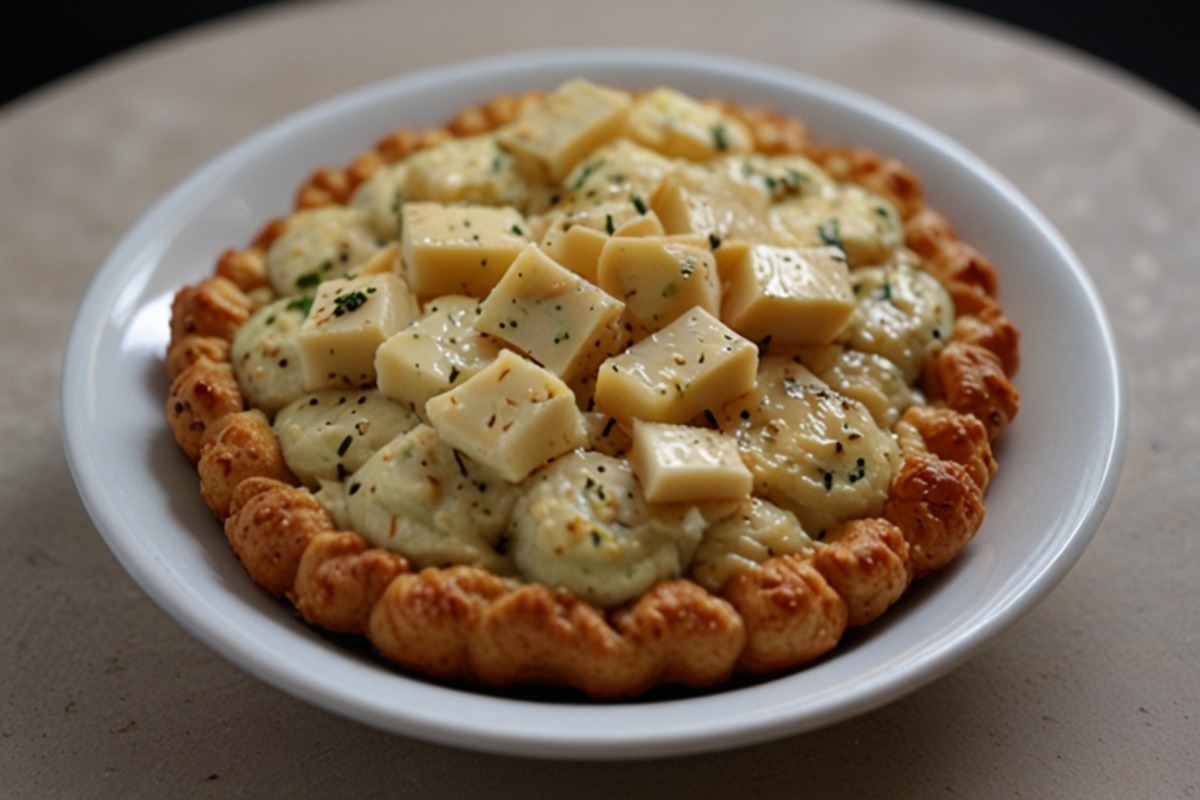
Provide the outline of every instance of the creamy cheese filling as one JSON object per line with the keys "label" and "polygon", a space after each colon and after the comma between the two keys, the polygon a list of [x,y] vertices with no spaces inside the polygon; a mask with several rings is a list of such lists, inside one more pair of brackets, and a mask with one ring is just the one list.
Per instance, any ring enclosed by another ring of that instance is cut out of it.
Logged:
{"label": "creamy cheese filling", "polygon": [[955,308],[947,292],[906,248],[900,215],[888,201],[859,186],[839,183],[804,156],[754,154],[749,129],[732,115],[667,88],[636,95],[572,80],[496,132],[447,142],[380,169],[357,189],[349,205],[297,213],[266,255],[275,296],[234,337],[231,360],[247,398],[272,418],[288,466],[344,526],[424,567],[468,564],[566,589],[605,607],[626,603],[662,580],[687,575],[712,590],[774,555],[809,551],[837,522],[880,514],[899,461],[896,422],[919,395],[913,387],[923,365],[952,333]]}

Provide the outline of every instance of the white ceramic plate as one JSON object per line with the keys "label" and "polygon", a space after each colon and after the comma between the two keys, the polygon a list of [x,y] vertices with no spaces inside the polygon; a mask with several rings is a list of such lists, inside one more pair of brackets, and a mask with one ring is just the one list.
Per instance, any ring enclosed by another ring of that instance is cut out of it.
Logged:
{"label": "white ceramic plate", "polygon": [[[795,73],[691,52],[589,50],[533,52],[473,62],[401,78],[336,99],[278,123],[202,168],[149,211],[112,252],[85,296],[70,335],[63,369],[62,402],[65,443],[75,480],[97,527],[125,568],[152,598],[202,641],[262,680],[326,709],[386,730],[465,747],[547,757],[600,758],[649,757],[737,746],[812,729],[851,717],[904,695],[956,666],[1044,598],[1080,556],[1111,501],[1123,453],[1125,401],[1114,341],[1096,293],[1076,258],[1043,217],[1004,180],[955,143],[879,103]],[[452,688],[406,676],[310,630],[254,585],[240,567],[198,493],[195,468],[179,454],[163,418],[167,384],[162,364],[172,294],[179,286],[208,277],[222,248],[245,244],[267,219],[288,212],[295,187],[319,164],[344,163],[396,126],[441,124],[458,110],[502,92],[552,86],[579,74],[598,82],[633,88],[665,84],[699,96],[719,96],[773,107],[802,118],[820,140],[860,145],[901,158],[923,178],[931,206],[947,211],[963,236],[999,265],[1005,309],[1024,331],[1024,362],[1016,381],[1025,405],[999,446],[1000,471],[989,490],[987,519],[969,549],[952,566],[922,582],[878,623],[848,637],[834,656],[795,674],[696,696],[657,696],[638,702],[605,705],[565,702],[529,693],[512,696]],[[1062,330],[1073,331],[1072,348],[1063,347]]]}

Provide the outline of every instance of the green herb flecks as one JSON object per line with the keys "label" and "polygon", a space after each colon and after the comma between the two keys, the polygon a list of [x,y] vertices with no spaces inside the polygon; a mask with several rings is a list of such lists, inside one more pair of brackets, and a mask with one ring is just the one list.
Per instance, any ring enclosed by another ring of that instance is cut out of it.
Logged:
{"label": "green herb flecks", "polygon": [[832,218],[818,226],[818,235],[823,244],[837,247],[844,250],[844,244],[840,234],[838,221],[836,218]]}
{"label": "green herb flecks", "polygon": [[717,123],[712,126],[710,130],[712,137],[714,147],[717,151],[722,152],[728,149],[729,145],[727,129],[725,123]]}
{"label": "green herb flecks", "polygon": [[337,296],[334,300],[335,304],[335,308],[333,312],[334,316],[340,317],[355,311],[360,308],[368,302],[369,296],[365,291],[358,290]]}
{"label": "green herb flecks", "polygon": [[572,185],[573,190],[578,190],[582,188],[584,184],[591,175],[603,166],[605,160],[601,159],[597,159],[582,166],[578,175]]}
{"label": "green herb flecks", "polygon": [[307,317],[311,309],[314,299],[312,295],[306,295],[294,299],[288,302],[286,306],[286,310],[297,310],[301,312],[303,316]]}

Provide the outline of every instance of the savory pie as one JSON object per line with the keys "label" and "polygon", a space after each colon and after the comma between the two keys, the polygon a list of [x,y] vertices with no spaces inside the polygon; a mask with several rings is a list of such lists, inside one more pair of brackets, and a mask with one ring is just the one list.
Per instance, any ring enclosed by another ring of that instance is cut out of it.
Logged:
{"label": "savory pie", "polygon": [[579,79],[545,92],[498,97],[434,130],[395,130],[344,169],[320,169],[299,189],[296,211],[267,225],[248,248],[224,252],[212,277],[178,291],[172,307],[167,417],[180,448],[197,464],[202,494],[251,577],[317,627],[364,637],[390,662],[429,676],[504,685],[537,681],[575,687],[595,698],[628,698],[659,684],[716,685],[736,673],[772,674],[802,666],[832,651],[848,628],[875,621],[916,580],[955,559],[983,522],[985,489],[997,466],[990,447],[1017,413],[1018,330],[999,308],[993,266],[923,202],[920,181],[899,162],[864,150],[815,143],[800,122],[768,110],[693,98],[668,88],[629,93]]}

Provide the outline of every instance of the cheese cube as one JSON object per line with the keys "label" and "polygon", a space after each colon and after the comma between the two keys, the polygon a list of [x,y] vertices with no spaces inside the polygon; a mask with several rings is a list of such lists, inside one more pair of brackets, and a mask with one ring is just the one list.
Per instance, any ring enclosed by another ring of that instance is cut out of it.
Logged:
{"label": "cheese cube", "polygon": [[844,255],[835,247],[797,248],[756,245],[746,249],[731,273],[721,316],[732,328],[753,341],[761,342],[769,338],[771,344],[797,346],[829,344],[848,322],[856,308]]}
{"label": "cheese cube", "polygon": [[498,147],[495,135],[486,135],[452,139],[437,146],[418,151],[407,159],[408,169],[404,191],[405,199],[411,201],[431,201],[445,203],[471,203],[489,205],[515,205],[522,201],[529,190],[528,184],[516,170],[513,158]]}
{"label": "cheese cube", "polygon": [[551,216],[539,244],[547,255],[591,282],[595,283],[600,253],[609,236],[661,236],[665,232],[656,214],[639,199],[637,204],[628,199],[595,203],[584,201],[570,202],[560,211]]}
{"label": "cheese cube", "polygon": [[758,359],[758,347],[727,327],[707,311],[697,308],[686,313],[664,328],[603,363],[598,373],[594,401],[598,411],[625,421],[636,418],[656,422],[685,423],[749,391],[754,385]]}
{"label": "cheese cube", "polygon": [[619,135],[623,131],[631,105],[631,98],[627,93],[597,86],[583,79],[576,79],[560,86],[530,108],[518,120],[498,132],[498,141],[501,147],[514,156],[520,169],[530,178],[560,182],[586,154]]}
{"label": "cheese cube", "polygon": [[753,475],[741,460],[736,442],[717,431],[686,425],[673,425],[635,420],[633,424],[632,447],[629,461],[647,499],[652,502],[697,502],[749,498],[753,483]]}
{"label": "cheese cube", "polygon": [[569,388],[553,374],[510,350],[504,350],[490,365],[454,389],[430,399],[426,405],[426,414],[441,438],[448,444],[496,471],[505,481],[518,482],[539,466],[585,443],[587,439],[586,425]]}
{"label": "cheese cube", "polygon": [[768,195],[759,187],[735,178],[726,169],[688,165],[676,169],[664,178],[649,202],[668,234],[699,233],[719,243],[729,239],[742,239],[758,241],[770,240],[770,233],[764,221],[768,204]]}
{"label": "cheese cube", "polygon": [[423,317],[386,340],[376,351],[375,359],[378,387],[383,394],[423,415],[425,404],[430,398],[452,388],[478,372],[495,358],[500,350],[499,345],[473,328],[472,323],[479,313],[481,303],[472,297],[448,295],[428,302]]}
{"label": "cheese cube", "polygon": [[544,366],[566,382],[597,364],[613,352],[603,349],[611,338],[604,336],[606,329],[621,313],[624,305],[542,253],[536,245],[530,245],[521,254],[482,304],[480,313],[472,323],[476,330],[507,342]]}
{"label": "cheese cube", "polygon": [[528,242],[524,217],[512,207],[448,206],[435,203],[411,202],[403,205],[401,245],[406,277],[413,292],[424,298],[461,293],[482,298],[493,288],[508,267]]}
{"label": "cheese cube", "polygon": [[584,224],[570,224],[565,216],[559,222],[567,222],[566,228],[561,224],[551,224],[539,243],[542,250],[548,256],[588,281],[595,283],[600,254],[608,238],[608,234]]}
{"label": "cheese cube", "polygon": [[612,237],[604,246],[599,260],[597,282],[601,289],[624,302],[626,321],[633,326],[631,333],[636,341],[664,327],[689,309],[699,306],[717,316],[720,310],[720,286],[715,259],[710,251],[693,245],[661,238]]}
{"label": "cheese cube", "polygon": [[299,331],[299,344],[307,389],[362,387],[376,382],[375,353],[378,346],[417,316],[417,303],[403,280],[391,273],[367,275],[352,279],[334,279],[320,283],[308,316]]}
{"label": "cheese cube", "polygon": [[393,273],[398,275],[402,272],[399,255],[399,246],[397,242],[392,242],[358,267],[353,272],[353,277],[360,277],[368,275]]}
{"label": "cheese cube", "polygon": [[672,89],[659,88],[644,94],[635,102],[630,115],[629,134],[636,141],[667,156],[700,161],[709,159],[723,153],[748,152],[753,148],[751,133],[743,123],[712,106]]}

